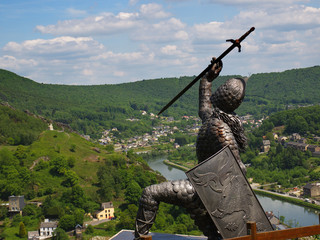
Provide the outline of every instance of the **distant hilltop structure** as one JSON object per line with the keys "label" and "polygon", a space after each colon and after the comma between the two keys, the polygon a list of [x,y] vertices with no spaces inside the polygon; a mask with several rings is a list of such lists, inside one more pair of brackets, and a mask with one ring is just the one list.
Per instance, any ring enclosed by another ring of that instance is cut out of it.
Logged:
{"label": "distant hilltop structure", "polygon": [[17,196],[11,195],[13,196],[9,196],[9,211],[11,214],[15,214],[19,213],[22,214],[22,211],[26,204],[25,203],[23,194],[22,196]]}

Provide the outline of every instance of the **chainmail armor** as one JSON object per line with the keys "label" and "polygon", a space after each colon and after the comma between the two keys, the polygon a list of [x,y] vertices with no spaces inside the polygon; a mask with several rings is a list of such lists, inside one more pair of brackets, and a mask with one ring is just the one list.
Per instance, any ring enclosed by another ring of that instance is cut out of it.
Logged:
{"label": "chainmail armor", "polygon": [[[235,79],[230,79],[224,84],[220,86],[214,94],[211,94],[211,82],[205,77],[200,80],[199,93],[199,114],[203,124],[198,134],[196,149],[198,163],[203,161],[214,154],[228,144],[240,165],[241,169],[245,172],[245,167],[240,159],[239,150],[246,146],[246,140],[243,128],[237,115],[232,112],[241,104],[244,96],[245,81],[239,78]],[[182,180],[170,181],[157,184],[146,187],[143,192],[139,204],[139,208],[136,219],[135,239],[140,239],[141,235],[147,235],[154,222],[160,202],[163,202],[185,207],[197,226],[209,240],[216,240],[221,239],[221,237],[199,197],[195,190],[187,178]]]}

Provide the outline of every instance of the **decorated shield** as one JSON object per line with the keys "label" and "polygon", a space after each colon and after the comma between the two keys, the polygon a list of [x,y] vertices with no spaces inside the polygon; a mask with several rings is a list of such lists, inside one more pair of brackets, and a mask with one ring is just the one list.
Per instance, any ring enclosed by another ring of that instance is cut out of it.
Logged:
{"label": "decorated shield", "polygon": [[241,170],[237,160],[228,146],[222,149],[217,153],[190,170],[186,172],[186,174],[199,196],[222,237],[229,238],[247,235],[246,222],[251,221],[256,222],[257,232],[270,231],[274,230],[259,202]]}

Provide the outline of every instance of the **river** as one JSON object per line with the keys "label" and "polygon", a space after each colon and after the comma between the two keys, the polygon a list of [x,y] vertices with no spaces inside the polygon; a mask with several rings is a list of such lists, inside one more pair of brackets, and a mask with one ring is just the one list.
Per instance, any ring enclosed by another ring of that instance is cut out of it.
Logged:
{"label": "river", "polygon": [[[318,214],[316,210],[300,206],[280,200],[271,198],[266,196],[258,195],[257,193],[257,197],[265,211],[273,211],[276,217],[285,216],[285,222],[293,227],[298,226],[308,226],[312,225],[319,224],[319,219]],[[165,165],[163,162],[166,158],[165,156],[162,156],[151,159],[147,161],[150,167],[154,170],[158,171],[168,180],[186,179],[186,174],[182,170]]]}

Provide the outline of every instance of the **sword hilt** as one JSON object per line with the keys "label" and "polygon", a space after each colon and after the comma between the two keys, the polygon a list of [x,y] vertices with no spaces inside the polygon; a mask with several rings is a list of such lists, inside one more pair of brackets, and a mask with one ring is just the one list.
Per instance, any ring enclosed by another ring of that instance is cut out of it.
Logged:
{"label": "sword hilt", "polygon": [[226,41],[226,42],[230,42],[234,44],[236,48],[237,47],[238,48],[238,52],[241,52],[241,46],[239,40],[229,39],[227,40]]}

